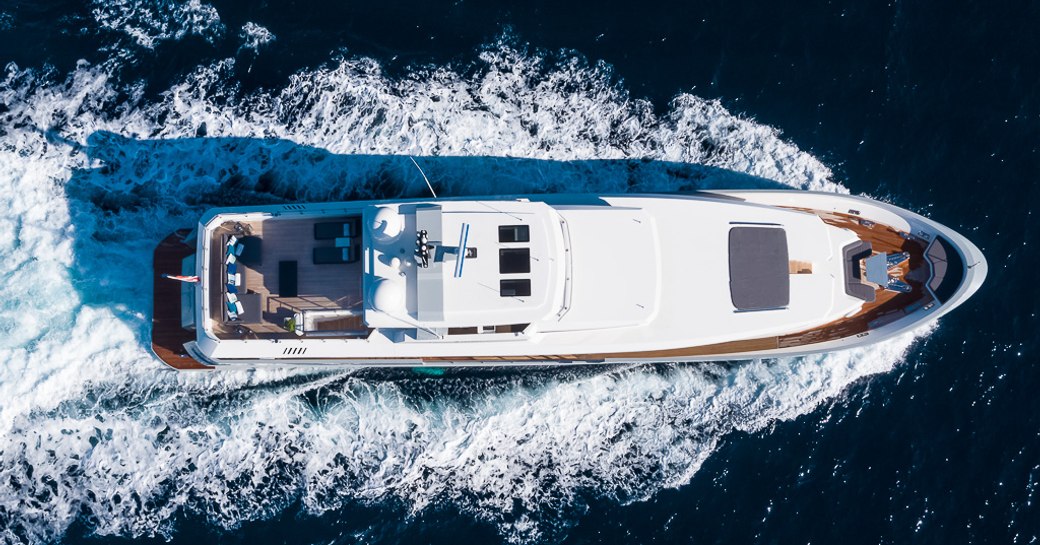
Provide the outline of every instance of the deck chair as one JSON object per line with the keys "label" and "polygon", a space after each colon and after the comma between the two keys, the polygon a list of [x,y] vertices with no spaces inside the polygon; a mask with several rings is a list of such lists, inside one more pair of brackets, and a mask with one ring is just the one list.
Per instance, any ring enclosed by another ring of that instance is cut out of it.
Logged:
{"label": "deck chair", "polygon": [[347,247],[348,248],[332,247],[322,247],[314,248],[313,253],[313,262],[315,265],[328,264],[343,264],[356,262],[359,258],[357,248],[357,246]]}
{"label": "deck chair", "polygon": [[356,237],[360,235],[360,218],[352,218],[345,221],[329,222],[320,222],[314,224],[314,236],[315,240],[327,240],[345,237]]}

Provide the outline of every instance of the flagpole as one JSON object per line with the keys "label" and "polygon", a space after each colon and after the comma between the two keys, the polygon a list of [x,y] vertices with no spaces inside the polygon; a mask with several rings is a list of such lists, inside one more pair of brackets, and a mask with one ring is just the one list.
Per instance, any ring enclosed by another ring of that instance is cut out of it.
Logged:
{"label": "flagpole", "polygon": [[188,283],[198,283],[199,279],[198,276],[184,276],[170,275],[165,273],[161,275],[161,277]]}

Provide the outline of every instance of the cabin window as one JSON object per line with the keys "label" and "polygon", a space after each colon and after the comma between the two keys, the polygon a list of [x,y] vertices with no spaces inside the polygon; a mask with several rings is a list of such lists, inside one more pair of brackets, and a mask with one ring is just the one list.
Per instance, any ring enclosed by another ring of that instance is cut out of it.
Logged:
{"label": "cabin window", "polygon": [[499,243],[529,242],[530,238],[529,227],[528,225],[508,225],[504,226],[499,226]]}
{"label": "cabin window", "polygon": [[502,297],[506,297],[531,296],[531,284],[530,279],[504,279],[500,281],[500,294]]}
{"label": "cabin window", "polygon": [[486,325],[478,327],[452,327],[448,328],[448,335],[466,335],[489,334],[523,333],[530,324],[524,323],[522,324],[514,324],[496,325],[490,326]]}
{"label": "cabin window", "polygon": [[504,248],[499,250],[500,258],[500,273],[504,274],[527,273],[531,272],[530,257],[530,252],[529,248]]}

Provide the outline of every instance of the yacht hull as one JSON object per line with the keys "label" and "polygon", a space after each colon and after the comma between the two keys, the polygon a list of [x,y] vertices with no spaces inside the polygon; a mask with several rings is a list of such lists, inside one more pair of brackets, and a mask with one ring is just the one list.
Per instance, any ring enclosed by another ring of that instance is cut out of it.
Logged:
{"label": "yacht hull", "polygon": [[[172,235],[156,249],[155,311],[153,321],[153,351],[160,360],[177,369],[252,368],[279,366],[300,366],[330,368],[385,367],[464,367],[607,364],[635,362],[689,362],[750,359],[805,355],[851,349],[878,343],[929,324],[962,304],[980,288],[987,274],[987,262],[978,248],[954,230],[899,207],[861,197],[829,193],[780,190],[701,191],[694,196],[659,196],[670,200],[687,198],[731,200],[767,208],[795,210],[818,215],[826,224],[852,232],[879,251],[914,253],[911,263],[926,263],[932,275],[914,284],[912,294],[890,293],[880,289],[878,298],[853,314],[800,331],[707,343],[691,340],[688,346],[669,346],[637,350],[615,349],[601,345],[589,345],[585,350],[539,353],[526,350],[523,354],[481,353],[479,346],[460,346],[457,354],[434,353],[409,357],[352,357],[346,352],[340,357],[308,357],[304,354],[291,354],[293,339],[273,339],[267,342],[286,343],[286,357],[213,357],[214,336],[183,327],[174,317],[189,313],[179,305],[190,305],[192,291],[197,302],[206,296],[197,286],[175,286],[159,276],[194,250],[202,256],[207,250],[200,238],[193,243],[187,234]],[[937,262],[948,268],[949,278],[935,279]],[[558,196],[537,196],[529,199],[566,199]],[[499,196],[489,201],[510,199]]]}

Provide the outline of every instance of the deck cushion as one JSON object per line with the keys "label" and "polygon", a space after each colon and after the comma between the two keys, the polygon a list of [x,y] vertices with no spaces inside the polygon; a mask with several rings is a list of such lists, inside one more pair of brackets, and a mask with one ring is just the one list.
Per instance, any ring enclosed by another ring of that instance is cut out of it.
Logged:
{"label": "deck cushion", "polygon": [[354,245],[346,248],[334,247],[318,247],[313,249],[313,263],[317,265],[324,264],[344,264],[357,262],[359,258],[359,245]]}
{"label": "deck cushion", "polygon": [[788,248],[785,230],[779,227],[749,226],[731,227],[729,234],[729,259],[731,299],[737,310],[746,311],[774,309],[786,307],[790,300],[790,289]]}

